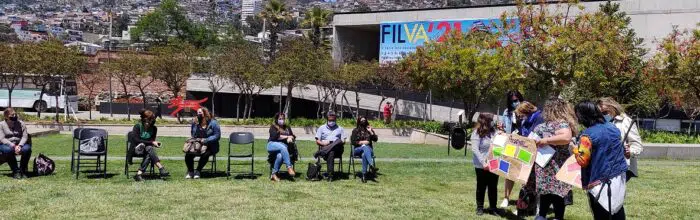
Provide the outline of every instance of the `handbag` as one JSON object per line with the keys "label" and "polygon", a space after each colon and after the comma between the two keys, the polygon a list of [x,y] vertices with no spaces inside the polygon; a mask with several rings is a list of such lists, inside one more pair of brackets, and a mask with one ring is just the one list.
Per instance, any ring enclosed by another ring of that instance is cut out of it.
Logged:
{"label": "handbag", "polygon": [[317,163],[309,163],[306,175],[306,179],[312,181],[319,180],[320,174],[320,165]]}

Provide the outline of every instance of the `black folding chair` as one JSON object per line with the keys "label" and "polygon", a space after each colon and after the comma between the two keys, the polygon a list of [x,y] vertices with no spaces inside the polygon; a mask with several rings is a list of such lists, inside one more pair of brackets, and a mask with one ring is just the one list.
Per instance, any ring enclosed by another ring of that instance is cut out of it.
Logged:
{"label": "black folding chair", "polygon": [[[209,172],[213,174],[216,173],[217,169],[217,158],[216,154],[212,154],[211,157],[213,158],[207,162],[211,164],[210,169],[208,169]],[[188,155],[193,155],[198,158],[195,162],[199,163],[199,159],[200,161],[203,154],[201,153],[185,153]]]}
{"label": "black folding chair", "polygon": [[[127,133],[126,140],[126,147],[125,164],[124,173],[128,179],[130,178],[129,173],[130,172],[138,172],[136,171],[130,171],[129,169],[130,165],[128,159],[128,153],[132,143],[130,142],[129,138],[132,133],[131,131]],[[133,154],[132,157],[132,163],[134,158],[140,158],[144,161],[146,155],[142,154]],[[155,174],[154,167],[155,162],[151,161],[153,162],[150,165],[150,169],[149,173],[150,175],[154,175]],[[139,164],[141,163],[136,163]]]}
{"label": "black folding chair", "polygon": [[[335,169],[342,173],[343,169],[343,166],[342,153],[339,155],[334,155],[333,162],[334,166],[337,165],[339,169]],[[343,149],[346,142],[347,144],[347,137],[343,142]],[[317,145],[318,147],[317,151],[318,150],[320,151],[322,147],[321,145]],[[320,164],[321,157],[320,157],[318,158],[317,159],[317,163]],[[339,161],[337,164],[334,159],[338,159]],[[318,140],[318,138],[314,138],[317,140]],[[352,152],[350,152],[351,154],[349,155],[352,155]],[[343,152],[344,154],[344,151]]]}
{"label": "black folding chair", "polygon": [[[360,156],[355,156],[354,151],[354,147],[350,153],[349,159],[350,163],[350,164],[348,167],[348,172],[352,174],[354,177],[355,179],[357,176],[357,172],[355,168],[355,159],[362,160],[362,157]],[[373,163],[375,168],[376,166],[376,158],[373,150],[372,161],[372,165]],[[352,167],[352,172],[350,172],[350,170]]]}
{"label": "black folding chair", "polygon": [[[231,158],[250,158],[250,172],[249,174],[251,177],[255,176],[254,171],[254,135],[249,132],[234,132],[229,135],[228,154],[227,175],[227,179],[229,179],[231,175],[231,165],[248,165],[248,163],[232,163]],[[236,145],[246,145],[250,143],[250,153],[244,152],[235,152],[235,149],[232,153],[232,147]]]}
{"label": "black folding chair", "polygon": [[[96,172],[103,171],[103,177],[106,178],[107,174],[107,166],[108,144],[108,135],[107,131],[103,129],[87,128],[79,128],[74,130],[73,139],[73,143],[71,161],[71,169],[76,175],[76,179],[78,179],[80,171],[81,165],[85,163],[80,161],[95,161],[94,166]],[[102,137],[102,142],[96,151],[92,152],[86,152],[79,149],[80,141],[89,139],[93,137]],[[88,162],[87,165],[92,165],[94,164]],[[95,157],[94,159],[90,157]]]}

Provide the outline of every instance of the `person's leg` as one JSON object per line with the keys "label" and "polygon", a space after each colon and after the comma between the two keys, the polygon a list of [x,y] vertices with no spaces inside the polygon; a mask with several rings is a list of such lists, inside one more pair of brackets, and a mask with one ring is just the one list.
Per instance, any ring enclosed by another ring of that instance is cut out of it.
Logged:
{"label": "person's leg", "polygon": [[276,155],[275,160],[273,165],[272,174],[276,174],[278,173],[280,168],[283,161],[282,157],[283,157],[281,153],[277,152]]}
{"label": "person's leg", "polygon": [[483,169],[477,168],[475,168],[476,176],[476,181],[477,185],[476,190],[476,201],[477,209],[483,209],[484,205],[484,200],[487,186],[485,178],[484,172],[488,172]]}
{"label": "person's leg", "polygon": [[21,151],[20,170],[23,174],[27,174],[28,170],[28,166],[32,151],[31,146],[30,144],[25,144],[21,147]]}
{"label": "person's leg", "polygon": [[624,206],[622,207],[621,207],[619,211],[612,216],[612,219],[615,220],[624,220],[626,219],[626,215],[624,210]]}
{"label": "person's leg", "polygon": [[364,145],[361,147],[355,147],[352,152],[354,157],[361,157],[362,163],[362,171],[361,169],[362,174],[365,174],[366,172],[365,164],[363,155],[364,149]]}
{"label": "person's leg", "polygon": [[[587,193],[589,201],[589,205],[592,211],[593,219],[610,219],[611,217],[609,212],[602,205],[598,203],[596,198],[591,194]],[[626,219],[625,213],[624,211],[624,207],[622,207],[619,211],[612,216],[612,219],[617,219],[622,220]]]}
{"label": "person's leg", "polygon": [[192,172],[194,172],[194,160],[195,156],[191,154],[186,154],[185,157],[185,162],[187,167],[187,171],[191,173]]}
{"label": "person's leg", "polygon": [[17,161],[16,161],[14,149],[13,149],[8,145],[3,145],[0,145],[0,153],[1,151],[3,157],[6,157],[6,161],[12,172],[15,173],[19,172],[19,168],[17,166]]}
{"label": "person's leg", "polygon": [[334,165],[335,151],[331,151],[327,154],[326,158],[327,166],[327,171],[329,175],[333,175],[334,171]]}
{"label": "person's leg", "polygon": [[277,142],[268,142],[266,146],[267,150],[269,155],[276,155],[275,158],[273,165],[272,172],[272,174],[274,174],[278,173],[282,162],[282,155],[281,157],[279,146],[278,147],[275,143]]}
{"label": "person's leg", "polygon": [[504,200],[501,205],[502,209],[503,208],[507,207],[510,199],[510,196],[512,192],[514,185],[514,181],[506,179],[505,178],[504,185]]}
{"label": "person's leg", "polygon": [[211,151],[208,150],[202,154],[201,155],[198,162],[197,171],[201,172],[202,170],[207,164],[211,155],[212,155]]}
{"label": "person's leg", "polygon": [[499,178],[498,175],[489,172],[484,170],[488,178],[487,186],[488,188],[487,190],[488,194],[489,204],[489,208],[493,210],[497,209],[497,199],[498,201],[497,192],[498,190],[497,186]]}
{"label": "person's leg", "polygon": [[564,217],[564,215],[566,207],[564,200],[564,198],[556,195],[550,195],[551,197],[552,203],[554,210],[555,215],[555,219],[562,220]]}
{"label": "person's leg", "polygon": [[551,197],[555,196],[554,195],[548,194],[546,195],[540,195],[539,211],[538,216],[545,217],[545,219],[553,202]]}
{"label": "person's leg", "polygon": [[362,163],[363,166],[362,167],[363,173],[366,173],[369,166],[372,165],[373,159],[372,161],[373,150],[370,146],[366,146],[366,145],[361,148],[363,148]]}

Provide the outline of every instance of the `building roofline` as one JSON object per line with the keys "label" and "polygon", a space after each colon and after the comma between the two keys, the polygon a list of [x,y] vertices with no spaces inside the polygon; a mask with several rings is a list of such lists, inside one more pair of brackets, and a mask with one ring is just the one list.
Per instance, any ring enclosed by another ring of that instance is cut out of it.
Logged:
{"label": "building roofline", "polygon": [[[443,10],[458,9],[481,8],[503,7],[506,6],[515,6],[518,4],[512,3],[504,3],[502,4],[495,4],[485,5],[469,6],[449,7],[427,8],[400,9],[392,10],[373,11],[365,12],[333,12],[334,15],[351,14],[369,14],[376,13],[399,12],[423,11]],[[609,0],[585,0],[580,3],[589,2],[605,2]],[[543,4],[562,4],[562,2],[556,1],[548,1]],[[610,0],[615,2],[620,0]],[[535,3],[538,4],[540,3]]]}

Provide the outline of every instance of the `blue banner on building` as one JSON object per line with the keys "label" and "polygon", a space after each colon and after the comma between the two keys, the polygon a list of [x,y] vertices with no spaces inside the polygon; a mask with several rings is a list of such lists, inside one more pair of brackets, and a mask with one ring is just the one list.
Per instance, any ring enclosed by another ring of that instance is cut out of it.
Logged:
{"label": "blue banner on building", "polygon": [[[380,42],[379,59],[380,63],[395,62],[410,53],[415,51],[417,47],[422,46],[427,42],[442,41],[446,35],[454,30],[459,30],[464,33],[473,30],[488,30],[494,32],[498,31],[498,27],[502,27],[500,19],[474,19],[470,20],[454,20],[432,21],[406,22],[389,22],[381,23],[380,28]],[[516,31],[519,24],[519,19],[510,19],[507,21],[515,24],[508,34],[511,34]],[[507,44],[507,37],[503,36],[503,44]]]}

